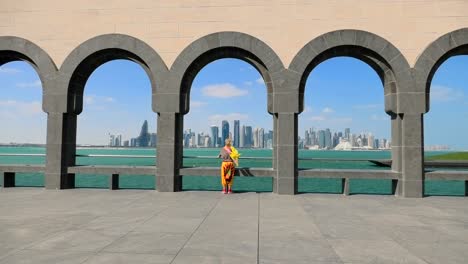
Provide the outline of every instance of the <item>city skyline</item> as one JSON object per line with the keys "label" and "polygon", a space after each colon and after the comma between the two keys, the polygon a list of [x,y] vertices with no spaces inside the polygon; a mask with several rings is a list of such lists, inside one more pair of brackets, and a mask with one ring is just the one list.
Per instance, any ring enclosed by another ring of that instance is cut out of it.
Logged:
{"label": "city skyline", "polygon": [[129,138],[128,140],[123,140],[122,134],[113,134],[109,133],[109,142],[108,146],[111,147],[156,147],[157,143],[157,133],[149,133],[147,120],[144,120],[140,132],[138,136],[133,138]]}
{"label": "city skyline", "polygon": [[[323,62],[311,73],[306,84],[304,112],[299,115],[299,135],[308,127],[341,131],[348,127],[355,131],[367,131],[380,137],[390,138],[390,118],[383,110],[383,95],[380,80],[374,71],[364,63],[350,58],[336,58]],[[151,111],[151,92],[150,83],[145,73],[140,66],[132,62],[118,60],[102,65],[91,75],[86,85],[83,112],[78,117],[77,144],[106,144],[110,130],[115,134],[134,135],[134,128],[141,125],[142,120],[149,120],[149,131],[156,132],[156,114]],[[232,120],[237,120],[270,130],[273,124],[272,117],[266,112],[266,99],[265,86],[258,72],[248,64],[234,59],[222,59],[209,64],[198,74],[193,83],[191,92],[190,111],[184,118],[184,127],[208,133],[210,125],[217,124],[225,118],[233,126]],[[431,111],[424,116],[425,136],[425,145],[447,145],[454,149],[468,149],[468,142],[464,140],[468,125],[467,97],[466,99],[468,77],[462,72],[468,61],[466,56],[457,56],[444,63],[435,74],[431,88]],[[0,101],[0,120],[9,124],[8,129],[0,131],[0,142],[37,143],[44,143],[47,121],[41,107],[42,94],[40,82],[33,68],[22,62],[11,62],[0,67],[0,87],[4,88]],[[341,72],[338,79],[335,72]]]}
{"label": "city skyline", "polygon": [[[228,134],[232,140],[234,147],[243,148],[273,148],[273,131],[264,129],[264,128],[241,124],[239,120],[233,120],[233,126],[231,131],[228,120],[222,120],[220,126],[212,125],[209,133],[202,131],[195,131],[190,128],[184,129],[183,146],[187,148],[193,148],[222,147]],[[320,129],[309,128],[305,130],[304,137],[298,136],[298,149],[337,149],[341,150],[362,149],[391,149],[391,141],[386,138],[381,138],[367,132],[352,133],[351,128],[345,128],[344,131],[333,131],[328,128]],[[236,123],[239,129],[239,133],[236,133]],[[223,134],[219,135],[220,127]],[[347,141],[350,145],[346,145]]]}
{"label": "city skyline", "polygon": [[[210,133],[203,132],[205,131],[199,132],[195,131],[190,128],[184,129],[183,144],[185,148],[192,148],[205,147],[203,148],[211,147],[211,148],[224,146],[226,138],[231,138],[233,147],[242,148],[272,148],[273,144],[273,131],[271,130],[266,131],[264,128],[247,125],[241,125],[240,120],[233,120],[233,126],[231,126],[227,120],[222,120],[220,127],[214,125],[210,126]],[[219,133],[221,127],[222,134]]]}

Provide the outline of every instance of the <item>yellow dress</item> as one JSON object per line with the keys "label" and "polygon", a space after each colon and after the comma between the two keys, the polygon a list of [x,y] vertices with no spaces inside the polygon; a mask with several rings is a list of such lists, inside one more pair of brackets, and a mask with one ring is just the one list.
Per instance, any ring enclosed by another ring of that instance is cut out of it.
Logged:
{"label": "yellow dress", "polygon": [[[227,186],[231,187],[233,183],[235,170],[235,166],[234,162],[230,161],[223,161],[221,167],[221,179],[223,187]],[[239,152],[232,145],[231,148],[231,153],[228,155],[232,158],[231,159],[237,162],[240,156]]]}

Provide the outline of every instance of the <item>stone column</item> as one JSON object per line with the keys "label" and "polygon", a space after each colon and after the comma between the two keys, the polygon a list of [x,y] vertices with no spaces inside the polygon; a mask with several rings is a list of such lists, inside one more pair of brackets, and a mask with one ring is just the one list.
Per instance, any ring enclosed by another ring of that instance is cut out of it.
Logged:
{"label": "stone column", "polygon": [[274,180],[274,192],[278,194],[289,194],[291,195],[297,193],[298,185],[298,175],[297,171],[298,157],[297,135],[298,129],[298,113],[279,113],[275,114],[277,119],[275,129],[277,143],[276,152],[276,177]]}
{"label": "stone column", "polygon": [[77,118],[76,114],[49,112],[47,119],[47,138],[46,155],[45,188],[48,189],[61,189],[74,188],[74,175],[67,173],[68,166],[72,166],[75,165],[76,146],[76,136]]}
{"label": "stone column", "polygon": [[272,166],[273,170],[276,170],[277,168],[277,138],[278,130],[277,126],[278,120],[277,115],[273,114],[272,116],[273,120],[273,131],[272,148],[273,146],[272,155]]}
{"label": "stone column", "polygon": [[157,173],[156,182],[157,190],[163,192],[174,192],[182,190],[182,179],[179,173],[179,169],[182,165],[182,140],[183,116],[178,113],[171,113],[164,112],[158,113],[157,128],[158,132],[157,153]]}
{"label": "stone column", "polygon": [[402,157],[402,174],[401,195],[404,197],[423,197],[424,193],[424,167],[423,128],[423,114],[403,114],[401,123],[402,129],[402,145],[401,149]]}
{"label": "stone column", "polygon": [[[391,145],[392,143],[391,150],[392,165],[391,167],[392,171],[401,173],[402,171],[401,161],[402,155],[401,151],[402,141],[401,133],[402,125],[401,127],[402,120],[400,115],[395,114],[391,114]],[[401,196],[401,181],[392,181],[392,189],[395,190],[395,196]]]}

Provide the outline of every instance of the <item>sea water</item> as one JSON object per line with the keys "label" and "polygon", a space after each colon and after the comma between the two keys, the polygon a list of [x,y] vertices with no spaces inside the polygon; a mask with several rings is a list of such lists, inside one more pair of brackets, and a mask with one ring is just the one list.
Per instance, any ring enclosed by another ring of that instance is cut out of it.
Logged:
{"label": "sea water", "polygon": [[[348,169],[390,169],[383,167],[378,167],[367,161],[373,159],[391,159],[391,151],[345,151],[299,150],[298,155],[299,159],[298,164],[299,168]],[[79,155],[97,154],[102,155],[131,155],[154,156],[158,153],[155,149],[131,148],[78,148],[76,165],[118,165],[149,166],[155,164],[156,158],[151,157],[145,158],[110,157],[80,157]],[[220,167],[220,160],[213,158],[195,158],[198,157],[216,157],[220,149],[204,148],[198,149],[184,149],[184,156],[188,156],[183,161],[184,167]],[[391,194],[391,180],[352,179],[350,183],[351,193],[368,194]],[[303,179],[299,178],[299,192],[336,193],[341,193],[341,179]],[[272,149],[240,149],[241,157],[259,157],[259,159],[252,158],[240,160],[240,167],[272,168]],[[264,177],[235,177],[234,190],[240,192],[272,192],[272,178]],[[456,196],[464,194],[464,183],[460,181],[425,181],[425,195],[452,195]],[[206,176],[188,176],[183,176],[183,190],[220,190],[220,177]],[[146,175],[120,175],[120,188],[149,189],[154,189],[157,183],[155,177]],[[77,188],[108,188],[108,175],[77,174],[75,178],[75,184]],[[45,156],[0,156],[0,164],[45,164]],[[44,177],[42,173],[18,173],[16,182],[17,186],[30,186],[39,187],[44,185]],[[0,147],[0,153],[21,154],[45,154],[45,148],[33,147]],[[425,152],[427,157],[441,152]],[[306,160],[313,157],[317,160]]]}

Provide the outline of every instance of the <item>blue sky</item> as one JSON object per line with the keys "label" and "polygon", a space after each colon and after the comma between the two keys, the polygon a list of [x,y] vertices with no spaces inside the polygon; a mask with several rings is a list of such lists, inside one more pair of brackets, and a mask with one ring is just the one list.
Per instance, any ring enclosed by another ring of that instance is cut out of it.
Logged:
{"label": "blue sky", "polygon": [[[340,57],[328,60],[317,66],[310,75],[307,81],[305,95],[305,110],[299,117],[299,136],[304,136],[304,130],[310,127],[317,129],[329,128],[333,131],[341,131],[350,126],[352,133],[369,132],[379,138],[390,138],[389,116],[384,112],[383,88],[377,74],[366,64],[356,59]],[[150,130],[156,132],[156,116],[151,109],[151,93],[150,82],[142,68],[138,64],[128,61],[118,60],[104,64],[93,72],[86,85],[83,113],[79,115],[77,141],[81,144],[105,144],[108,140],[107,133],[122,134],[124,139],[137,136],[144,120],[148,120]],[[241,119],[241,125],[250,125],[254,127],[272,128],[272,119],[266,110],[266,88],[258,72],[250,65],[242,61],[234,59],[223,59],[211,63],[201,70],[194,81],[191,92],[191,112],[185,116],[185,129],[191,128],[197,132],[208,132],[209,125],[220,125],[222,119],[230,120]],[[455,149],[468,149],[468,142],[465,138],[468,130],[468,56],[458,56],[450,59],[443,64],[436,73],[431,88],[431,110],[425,117],[426,145],[446,144]],[[41,143],[45,142],[46,114],[42,112],[41,105],[42,96],[40,83],[37,74],[31,66],[23,62],[11,62],[0,67],[0,122],[9,124],[0,130],[0,142],[30,142]]]}

